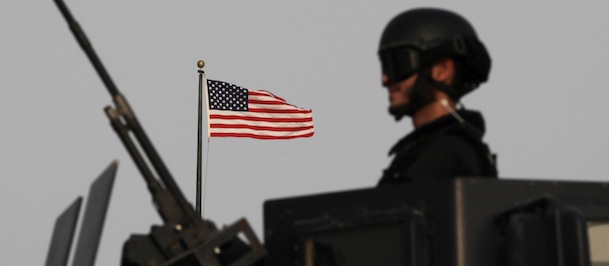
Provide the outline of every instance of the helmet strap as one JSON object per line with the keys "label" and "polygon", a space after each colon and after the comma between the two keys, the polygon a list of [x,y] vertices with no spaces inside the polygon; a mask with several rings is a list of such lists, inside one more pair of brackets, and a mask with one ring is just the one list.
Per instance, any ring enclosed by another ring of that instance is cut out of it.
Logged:
{"label": "helmet strap", "polygon": [[431,86],[439,90],[444,92],[450,96],[452,100],[457,100],[459,99],[461,95],[459,95],[458,90],[453,86],[447,85],[443,83],[437,82],[431,78],[429,78],[428,82],[430,86]]}
{"label": "helmet strap", "polygon": [[403,116],[408,116],[412,117],[416,111],[428,104],[432,102],[435,98],[432,88],[429,83],[429,80],[431,80],[431,68],[426,68],[418,72],[419,73],[411,91],[408,96],[409,99],[407,103],[401,106],[394,108],[390,108],[389,112],[393,115],[396,121],[400,121]]}

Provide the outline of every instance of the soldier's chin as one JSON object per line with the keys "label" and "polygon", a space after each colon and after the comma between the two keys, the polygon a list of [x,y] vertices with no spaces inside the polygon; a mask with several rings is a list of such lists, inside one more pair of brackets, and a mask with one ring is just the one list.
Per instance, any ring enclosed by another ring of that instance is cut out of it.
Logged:
{"label": "soldier's chin", "polygon": [[411,116],[414,110],[407,104],[403,104],[405,105],[394,106],[390,106],[388,110],[388,111],[395,119],[395,121],[400,121],[405,115],[407,116]]}

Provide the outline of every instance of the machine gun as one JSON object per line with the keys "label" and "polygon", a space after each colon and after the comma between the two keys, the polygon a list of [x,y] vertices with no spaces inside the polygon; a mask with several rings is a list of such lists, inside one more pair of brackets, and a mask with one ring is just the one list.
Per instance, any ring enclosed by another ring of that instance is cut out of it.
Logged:
{"label": "machine gun", "polygon": [[[104,109],[112,126],[132,158],[143,177],[152,196],[153,202],[164,223],[160,226],[153,226],[149,235],[133,235],[124,243],[121,265],[251,265],[265,255],[265,249],[256,237],[246,220],[242,219],[231,225],[221,230],[217,229],[213,222],[203,219],[186,199],[161,159],[127,102],[115,85],[96,54],[84,33],[62,0],[54,0],[66,20],[72,32],[94,67],[112,97],[114,107],[108,106]],[[146,159],[152,166],[154,170],[150,169]],[[140,148],[144,151],[145,157],[141,154]]]}

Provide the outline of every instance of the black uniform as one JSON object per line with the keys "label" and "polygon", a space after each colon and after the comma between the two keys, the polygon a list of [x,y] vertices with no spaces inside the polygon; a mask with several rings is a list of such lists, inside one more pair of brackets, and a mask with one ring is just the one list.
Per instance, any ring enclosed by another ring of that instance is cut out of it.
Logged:
{"label": "black uniform", "polygon": [[461,123],[453,116],[449,114],[418,128],[401,140],[388,153],[395,156],[389,167],[384,171],[383,176],[379,182],[379,186],[430,178],[457,177],[480,177],[497,178],[497,172],[494,155],[491,154],[486,144],[481,141],[485,128],[483,116],[478,112],[465,110],[459,110],[457,113],[467,122]]}

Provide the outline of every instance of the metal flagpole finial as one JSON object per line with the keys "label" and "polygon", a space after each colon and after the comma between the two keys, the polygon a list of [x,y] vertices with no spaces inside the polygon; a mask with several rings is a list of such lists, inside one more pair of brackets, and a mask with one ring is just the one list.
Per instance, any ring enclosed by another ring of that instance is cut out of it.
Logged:
{"label": "metal flagpole finial", "polygon": [[204,69],[205,64],[206,63],[202,60],[199,60],[197,63],[198,68],[202,69],[203,67]]}

